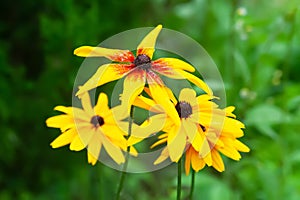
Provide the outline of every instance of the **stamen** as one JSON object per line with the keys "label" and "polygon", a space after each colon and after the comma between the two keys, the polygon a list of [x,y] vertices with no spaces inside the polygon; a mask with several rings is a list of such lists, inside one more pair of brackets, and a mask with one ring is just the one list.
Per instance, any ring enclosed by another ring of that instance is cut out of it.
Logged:
{"label": "stamen", "polygon": [[147,69],[151,68],[151,61],[150,57],[144,54],[139,54],[141,55],[138,55],[135,59],[133,63],[136,67],[139,67],[145,70],[149,70]]}
{"label": "stamen", "polygon": [[104,119],[98,115],[96,115],[92,117],[90,123],[91,121],[91,125],[92,123],[95,127],[99,126],[102,126],[104,123]]}

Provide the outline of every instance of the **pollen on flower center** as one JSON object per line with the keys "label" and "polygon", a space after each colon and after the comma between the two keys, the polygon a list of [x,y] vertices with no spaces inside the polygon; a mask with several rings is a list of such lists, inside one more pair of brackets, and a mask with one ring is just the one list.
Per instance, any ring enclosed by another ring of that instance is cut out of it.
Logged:
{"label": "pollen on flower center", "polygon": [[175,107],[180,118],[188,118],[192,113],[192,108],[190,104],[188,102],[182,101],[183,102],[178,102]]}
{"label": "pollen on flower center", "polygon": [[144,54],[139,54],[141,55],[138,55],[135,59],[133,63],[136,67],[139,67],[145,70],[146,70],[150,68],[151,68],[151,61],[150,57]]}
{"label": "pollen on flower center", "polygon": [[91,121],[91,125],[92,123],[96,128],[98,125],[101,126],[104,124],[104,119],[98,115],[96,115],[92,117],[90,123]]}

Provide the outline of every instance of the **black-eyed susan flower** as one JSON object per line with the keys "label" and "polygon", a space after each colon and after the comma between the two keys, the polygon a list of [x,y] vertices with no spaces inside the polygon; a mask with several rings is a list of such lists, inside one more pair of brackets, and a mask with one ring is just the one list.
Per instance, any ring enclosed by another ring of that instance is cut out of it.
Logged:
{"label": "black-eyed susan flower", "polygon": [[[202,89],[207,93],[211,95],[212,93],[209,87],[200,79],[192,74],[188,73],[195,71],[194,67],[184,61],[174,58],[161,58],[156,60],[152,60],[156,40],[163,26],[159,25],[149,33],[140,43],[137,48],[136,57],[130,50],[111,49],[99,47],[83,46],[75,49],[74,54],[78,56],[87,57],[105,57],[113,61],[113,63],[102,65],[96,72],[79,90],[76,95],[81,95],[87,91],[112,81],[125,77],[122,98],[122,106],[124,109],[124,113],[129,112],[131,106],[135,99],[143,90],[146,83],[148,83],[152,96],[158,104],[159,104],[168,112],[171,117],[177,115],[176,111],[169,100],[165,90],[164,89],[164,84],[160,77],[160,75],[175,79],[187,79]],[[174,117],[173,119],[178,125],[179,121]]]}
{"label": "black-eyed susan flower", "polygon": [[[205,165],[212,166],[219,171],[224,171],[224,165],[221,157],[218,152],[220,152],[227,156],[238,161],[241,157],[238,151],[246,152],[250,151],[248,147],[237,140],[236,138],[243,136],[243,131],[244,125],[233,117],[235,116],[232,112],[235,107],[229,107],[223,110],[219,109],[217,104],[211,101],[213,97],[205,94],[197,97],[194,90],[185,88],[180,93],[178,102],[169,89],[168,92],[170,99],[177,111],[177,116],[180,120],[180,124],[176,125],[169,116],[162,131],[166,132],[162,134],[157,138],[159,139],[152,147],[162,144],[167,143],[160,156],[155,162],[155,165],[169,158],[176,163],[181,158],[185,150],[187,150],[185,163],[186,173],[189,174],[190,164],[195,171],[202,169]],[[140,96],[135,100],[135,105],[147,109],[154,106],[156,102],[145,97]],[[140,140],[133,138],[131,143],[139,142]],[[161,110],[157,110],[157,112],[164,112]]]}
{"label": "black-eyed susan flower", "polygon": [[[127,123],[125,122],[116,121],[114,113],[117,112],[118,107],[109,110],[108,101],[106,94],[102,93],[99,95],[97,104],[92,108],[90,98],[88,92],[82,95],[81,101],[83,109],[74,107],[57,106],[53,109],[65,113],[60,115],[51,117],[46,120],[47,127],[60,128],[62,133],[62,134],[55,139],[50,145],[54,148],[58,148],[70,144],[70,150],[79,151],[87,147],[88,157],[88,162],[95,165],[101,152],[102,146],[111,158],[118,164],[123,163],[125,160],[122,150],[126,150],[127,146],[127,142],[124,137],[127,133],[122,129],[128,127]],[[135,149],[131,148],[132,152],[134,153]]]}

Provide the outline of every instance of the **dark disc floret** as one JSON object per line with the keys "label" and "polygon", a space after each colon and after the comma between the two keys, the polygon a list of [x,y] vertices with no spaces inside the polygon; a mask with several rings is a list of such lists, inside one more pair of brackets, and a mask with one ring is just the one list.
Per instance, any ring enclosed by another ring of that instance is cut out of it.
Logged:
{"label": "dark disc floret", "polygon": [[180,118],[188,118],[192,113],[192,109],[191,105],[187,102],[183,101],[179,102],[178,102],[175,107]]}
{"label": "dark disc floret", "polygon": [[92,117],[90,123],[91,121],[91,125],[92,123],[95,127],[99,126],[102,126],[104,123],[104,119],[98,115],[96,115]]}
{"label": "dark disc floret", "polygon": [[142,69],[146,69],[146,70],[150,68],[151,66],[151,61],[150,57],[144,54],[141,54],[137,56],[133,62],[133,64],[137,67],[141,67]]}

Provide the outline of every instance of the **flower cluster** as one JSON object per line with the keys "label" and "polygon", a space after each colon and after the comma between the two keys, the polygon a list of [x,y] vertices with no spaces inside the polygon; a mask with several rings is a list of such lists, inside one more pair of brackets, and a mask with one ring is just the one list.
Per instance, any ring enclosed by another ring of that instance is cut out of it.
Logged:
{"label": "flower cluster", "polygon": [[[71,150],[79,151],[87,148],[88,162],[94,165],[100,156],[102,146],[113,160],[119,164],[125,162],[124,152],[129,151],[133,156],[138,156],[138,152],[134,146],[138,143],[143,142],[145,138],[157,134],[159,139],[150,147],[164,146],[161,155],[155,160],[154,164],[158,164],[169,158],[174,163],[185,157],[185,168],[187,175],[191,168],[197,172],[206,166],[211,166],[220,172],[224,171],[224,163],[219,153],[238,161],[241,157],[240,152],[248,152],[249,148],[237,139],[243,136],[244,124],[237,120],[233,112],[235,108],[231,106],[224,109],[219,108],[213,100],[218,98],[213,95],[212,91],[206,83],[193,74],[195,68],[188,63],[176,58],[165,58],[153,59],[156,40],[163,26],[158,25],[141,41],[136,50],[136,56],[130,50],[112,49],[100,47],[83,46],[75,49],[74,54],[83,57],[105,57],[112,62],[100,66],[93,76],[84,84],[80,86],[76,96],[81,100],[82,108],[58,106],[54,109],[64,113],[47,119],[46,123],[48,127],[60,128],[62,133],[50,144],[54,149],[69,144]],[[104,93],[100,93],[96,105],[92,107],[89,91],[109,82],[124,78],[123,89],[120,100],[121,104],[110,109],[108,103],[108,96]],[[167,87],[161,76],[173,79],[183,79],[189,81],[194,87],[181,89],[178,100],[174,95],[172,89]],[[138,107],[155,113],[140,125],[134,123],[131,117],[133,107]],[[203,90],[203,94],[197,96],[195,88]]]}

